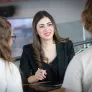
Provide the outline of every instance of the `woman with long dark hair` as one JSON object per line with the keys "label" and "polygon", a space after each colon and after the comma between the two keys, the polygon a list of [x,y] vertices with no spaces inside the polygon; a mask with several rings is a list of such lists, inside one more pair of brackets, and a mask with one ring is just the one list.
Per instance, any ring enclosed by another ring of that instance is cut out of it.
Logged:
{"label": "woman with long dark hair", "polygon": [[72,42],[68,39],[61,38],[58,33],[57,30],[55,22],[53,18],[48,12],[44,11],[40,11],[36,13],[33,19],[32,27],[33,29],[33,43],[31,44],[25,45],[23,48],[23,52],[21,58],[20,64],[20,68],[23,74],[22,73],[24,83],[32,83],[40,81],[50,81],[54,83],[62,83],[65,71],[70,61],[74,55],[75,54],[74,51]]}

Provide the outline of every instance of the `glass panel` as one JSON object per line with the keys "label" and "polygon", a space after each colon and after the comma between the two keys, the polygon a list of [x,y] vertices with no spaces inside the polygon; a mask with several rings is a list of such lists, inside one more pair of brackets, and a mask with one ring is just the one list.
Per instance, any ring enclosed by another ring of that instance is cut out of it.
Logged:
{"label": "glass panel", "polygon": [[23,46],[32,42],[32,18],[22,18],[20,19],[8,19],[10,22],[12,26],[13,31],[16,36],[16,38],[13,43],[12,50],[13,53],[12,54],[13,57],[20,56],[21,55]]}

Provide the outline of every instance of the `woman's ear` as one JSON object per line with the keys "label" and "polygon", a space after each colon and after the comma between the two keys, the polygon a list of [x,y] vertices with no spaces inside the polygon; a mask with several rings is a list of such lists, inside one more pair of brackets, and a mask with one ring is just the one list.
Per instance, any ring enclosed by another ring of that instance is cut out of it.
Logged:
{"label": "woman's ear", "polygon": [[36,30],[36,35],[38,35],[38,32]]}
{"label": "woman's ear", "polygon": [[36,35],[38,35],[38,32],[36,30]]}

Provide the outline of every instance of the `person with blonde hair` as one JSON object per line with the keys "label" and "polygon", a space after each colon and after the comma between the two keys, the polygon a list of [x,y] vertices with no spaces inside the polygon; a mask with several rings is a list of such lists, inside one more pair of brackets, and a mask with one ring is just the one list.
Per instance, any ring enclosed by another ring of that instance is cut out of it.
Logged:
{"label": "person with blonde hair", "polygon": [[[77,92],[92,92],[92,47],[89,47],[89,48],[82,52],[74,56],[74,57],[71,61],[66,71],[64,80],[63,85],[63,87],[71,89]],[[83,26],[84,24],[84,27],[90,34],[92,37],[92,0],[88,0],[85,5],[85,7],[82,13],[82,17],[81,15]]]}
{"label": "person with blonde hair", "polygon": [[21,78],[18,68],[12,63],[11,55],[11,51],[12,41],[13,40],[15,36],[14,37],[10,22],[5,19],[6,18],[0,17],[0,92],[23,92]]}

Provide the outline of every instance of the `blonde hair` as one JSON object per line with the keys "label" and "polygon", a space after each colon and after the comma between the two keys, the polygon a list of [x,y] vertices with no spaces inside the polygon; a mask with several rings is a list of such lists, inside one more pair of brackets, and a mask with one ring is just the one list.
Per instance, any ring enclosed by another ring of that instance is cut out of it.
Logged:
{"label": "blonde hair", "polygon": [[87,0],[86,4],[85,5],[84,10],[83,10],[81,18],[82,18],[82,22],[84,26],[84,27],[88,32],[92,32],[92,0]]}
{"label": "blonde hair", "polygon": [[8,42],[9,42],[11,35],[11,26],[10,22],[5,19],[6,18],[0,17],[0,58],[4,59],[5,61],[10,62],[11,60],[11,49]]}

